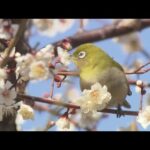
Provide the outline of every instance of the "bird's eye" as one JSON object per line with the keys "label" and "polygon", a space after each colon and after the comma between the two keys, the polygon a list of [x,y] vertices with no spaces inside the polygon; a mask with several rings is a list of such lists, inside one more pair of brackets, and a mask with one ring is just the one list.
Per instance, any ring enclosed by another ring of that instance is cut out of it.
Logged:
{"label": "bird's eye", "polygon": [[84,58],[86,56],[86,52],[85,51],[81,51],[78,55],[79,58]]}

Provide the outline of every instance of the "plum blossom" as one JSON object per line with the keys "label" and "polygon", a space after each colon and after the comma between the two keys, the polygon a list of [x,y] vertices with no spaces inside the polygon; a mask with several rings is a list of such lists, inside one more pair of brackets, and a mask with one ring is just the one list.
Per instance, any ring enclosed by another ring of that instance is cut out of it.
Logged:
{"label": "plum blossom", "polygon": [[143,128],[147,129],[146,128],[150,125],[150,106],[146,106],[144,110],[140,111],[137,118],[137,122],[141,124]]}

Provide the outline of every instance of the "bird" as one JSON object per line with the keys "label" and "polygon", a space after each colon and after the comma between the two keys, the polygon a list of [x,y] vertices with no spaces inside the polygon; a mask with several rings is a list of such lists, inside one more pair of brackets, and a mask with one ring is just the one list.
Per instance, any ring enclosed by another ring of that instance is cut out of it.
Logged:
{"label": "bird", "polygon": [[71,56],[71,60],[74,62],[78,69],[79,70],[80,84],[81,92],[85,89],[90,89],[92,85],[96,83],[97,82],[101,84],[102,86],[106,85],[108,90],[110,93],[112,97],[109,103],[108,104],[107,108],[112,107],[116,107],[117,109],[117,118],[121,117],[123,115],[122,112],[122,106],[129,109],[131,106],[126,99],[127,95],[132,95],[132,93],[130,89],[129,84],[123,69],[121,65],[118,63],[103,50],[95,45],[91,43],[86,43],[77,47],[76,49]]}

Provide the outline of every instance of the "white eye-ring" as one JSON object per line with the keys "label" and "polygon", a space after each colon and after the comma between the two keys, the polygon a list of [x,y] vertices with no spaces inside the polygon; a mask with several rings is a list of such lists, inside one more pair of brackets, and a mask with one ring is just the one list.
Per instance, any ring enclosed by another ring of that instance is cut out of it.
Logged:
{"label": "white eye-ring", "polygon": [[84,58],[86,56],[86,52],[85,51],[81,51],[78,55],[79,58]]}

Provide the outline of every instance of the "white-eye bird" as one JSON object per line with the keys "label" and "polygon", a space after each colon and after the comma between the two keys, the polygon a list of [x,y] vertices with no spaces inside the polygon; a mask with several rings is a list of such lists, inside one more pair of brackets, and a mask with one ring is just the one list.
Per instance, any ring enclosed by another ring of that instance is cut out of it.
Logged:
{"label": "white-eye bird", "polygon": [[108,102],[108,107],[117,107],[118,109],[117,117],[121,117],[121,106],[123,106],[127,108],[131,107],[129,103],[125,100],[127,95],[131,95],[132,93],[130,90],[128,82],[126,76],[122,67],[100,48],[92,44],[88,43],[87,44],[83,44],[78,47],[74,53],[73,53],[71,58],[76,65],[79,70],[80,82],[80,86],[82,91],[85,89],[90,89],[92,85],[98,82],[102,85],[106,85],[108,89],[108,92],[110,92],[112,97],[109,103]]}

